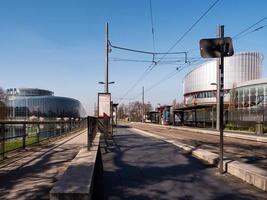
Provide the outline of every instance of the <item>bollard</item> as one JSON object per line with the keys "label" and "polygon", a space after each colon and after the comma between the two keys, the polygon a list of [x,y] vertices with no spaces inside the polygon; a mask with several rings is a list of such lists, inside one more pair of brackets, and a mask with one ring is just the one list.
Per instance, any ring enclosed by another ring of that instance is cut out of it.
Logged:
{"label": "bollard", "polygon": [[263,133],[263,123],[261,122],[257,122],[256,125],[256,134],[258,135],[262,135]]}

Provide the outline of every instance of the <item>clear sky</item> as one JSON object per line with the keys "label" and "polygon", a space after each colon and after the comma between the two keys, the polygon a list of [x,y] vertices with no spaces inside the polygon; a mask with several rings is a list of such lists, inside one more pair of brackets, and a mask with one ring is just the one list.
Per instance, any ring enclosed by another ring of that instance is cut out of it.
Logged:
{"label": "clear sky", "polygon": [[[104,79],[104,34],[105,22],[109,22],[110,30],[110,40],[113,44],[143,50],[153,51],[149,0],[56,0],[0,0],[0,86],[5,88],[20,87],[33,87],[47,89],[54,91],[55,95],[72,97],[81,101],[90,115],[93,111],[97,93],[103,91],[103,86],[96,83]],[[216,37],[216,25],[221,24],[225,25],[225,36],[233,36],[267,15],[267,0],[221,0],[172,51],[189,51],[188,57],[199,58],[198,43],[201,38]],[[166,52],[174,43],[199,17],[215,0],[152,0],[155,41],[155,49],[159,52]],[[120,98],[135,83],[150,63],[134,62],[124,62],[114,61],[114,58],[146,60],[152,60],[151,56],[125,52],[113,49],[110,55],[110,81],[115,81],[115,85],[110,85],[110,91],[113,98]],[[150,101],[154,105],[159,104],[170,104],[175,99],[182,100],[182,80],[185,74],[197,65],[191,64],[171,78],[146,93],[146,101]],[[250,34],[234,42],[235,52],[259,51],[267,58],[267,26],[259,31]],[[157,65],[145,79],[136,86],[125,98],[136,97],[141,91],[142,86],[149,88],[167,75],[172,74],[180,64],[176,65],[165,64]],[[266,60],[263,64],[264,77],[267,77]],[[267,25],[266,20],[259,25]],[[119,103],[129,103],[129,99]],[[183,55],[178,58],[183,60]]]}

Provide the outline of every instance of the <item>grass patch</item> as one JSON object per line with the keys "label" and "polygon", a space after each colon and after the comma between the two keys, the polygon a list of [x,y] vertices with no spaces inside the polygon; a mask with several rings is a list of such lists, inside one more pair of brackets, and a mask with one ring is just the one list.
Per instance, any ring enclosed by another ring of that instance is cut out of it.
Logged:
{"label": "grass patch", "polygon": [[[21,136],[20,138],[12,139],[5,141],[4,148],[5,152],[11,151],[16,149],[24,147],[23,146],[23,139]],[[36,143],[38,140],[37,135],[33,134],[34,135],[31,135],[27,137],[26,138],[25,142],[26,146]]]}
{"label": "grass patch", "polygon": [[18,139],[13,139],[5,141],[4,148],[5,152],[11,151],[18,148],[21,148],[23,143],[22,142],[22,138],[16,138]]}

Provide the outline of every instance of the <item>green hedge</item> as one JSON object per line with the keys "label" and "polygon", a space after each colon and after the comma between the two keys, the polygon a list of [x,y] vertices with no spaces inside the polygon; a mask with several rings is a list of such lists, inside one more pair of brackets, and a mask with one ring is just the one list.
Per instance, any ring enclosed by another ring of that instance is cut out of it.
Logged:
{"label": "green hedge", "polygon": [[[256,132],[256,128],[254,127],[242,127],[235,124],[232,124],[230,123],[225,125],[225,130],[230,130],[241,131]],[[267,131],[267,128],[263,129],[266,130],[263,132]]]}

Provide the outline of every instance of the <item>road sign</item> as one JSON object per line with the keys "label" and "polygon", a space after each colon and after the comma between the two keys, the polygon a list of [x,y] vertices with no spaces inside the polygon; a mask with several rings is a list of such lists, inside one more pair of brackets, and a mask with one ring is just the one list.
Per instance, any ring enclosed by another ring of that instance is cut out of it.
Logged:
{"label": "road sign", "polygon": [[109,93],[98,93],[98,117],[103,118],[107,118],[111,117],[111,94]]}
{"label": "road sign", "polygon": [[232,42],[232,39],[229,37],[225,37],[223,38],[200,39],[200,53],[203,58],[217,58],[223,56],[225,57],[232,56],[234,53]]}

